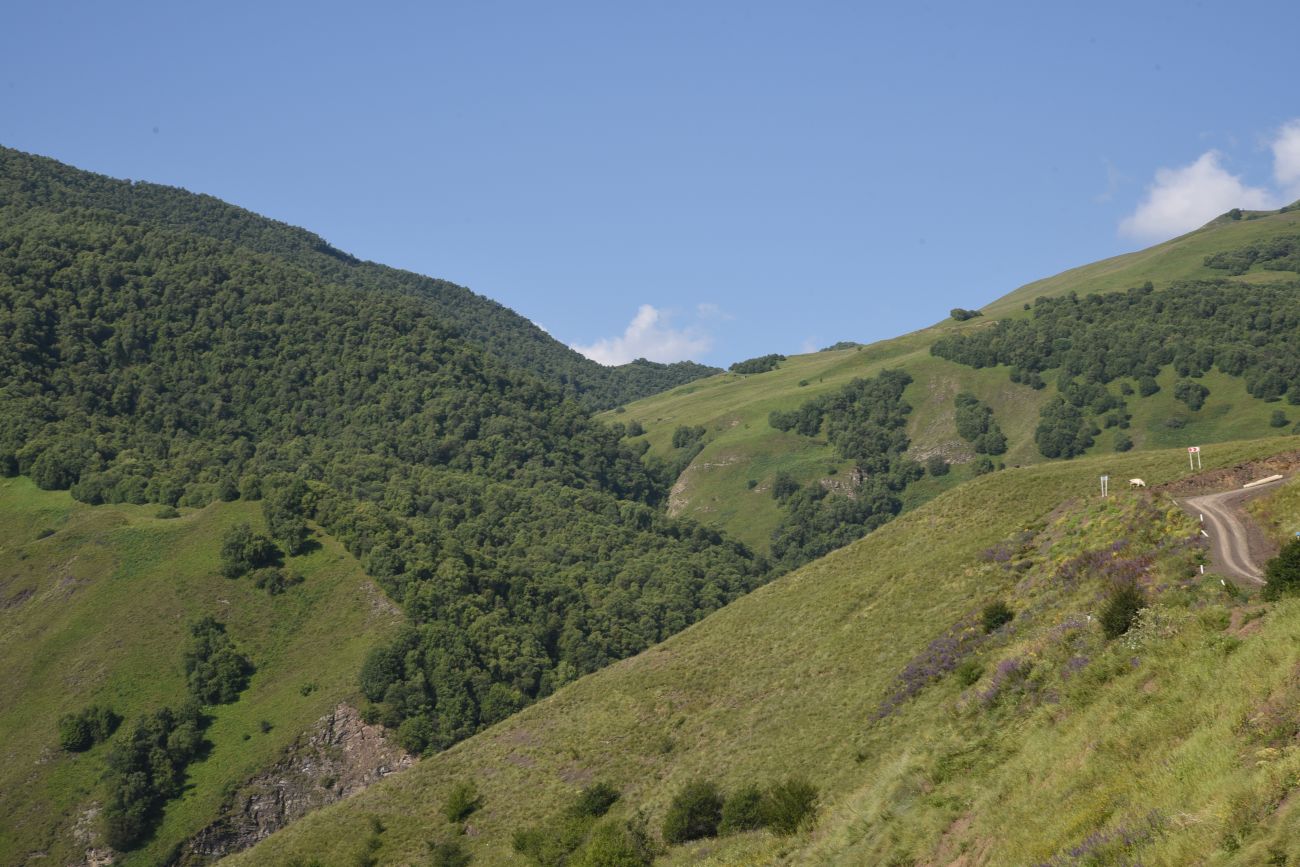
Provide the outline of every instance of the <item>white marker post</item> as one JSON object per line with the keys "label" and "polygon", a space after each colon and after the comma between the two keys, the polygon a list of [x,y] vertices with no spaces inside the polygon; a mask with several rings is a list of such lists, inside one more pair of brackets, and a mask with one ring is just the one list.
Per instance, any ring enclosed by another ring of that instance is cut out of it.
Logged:
{"label": "white marker post", "polygon": [[1192,446],[1187,448],[1189,456],[1189,470],[1196,469],[1201,469],[1200,446]]}
{"label": "white marker post", "polygon": [[1108,496],[1108,488],[1109,476],[1104,474],[1100,476],[1101,496],[1104,498]]}

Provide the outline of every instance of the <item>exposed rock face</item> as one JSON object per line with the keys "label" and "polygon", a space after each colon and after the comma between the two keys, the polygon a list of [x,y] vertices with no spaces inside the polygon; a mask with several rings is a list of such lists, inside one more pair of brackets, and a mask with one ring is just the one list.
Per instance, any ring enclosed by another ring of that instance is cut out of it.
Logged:
{"label": "exposed rock face", "polygon": [[202,865],[251,846],[314,809],[348,797],[393,772],[409,767],[415,759],[382,739],[383,727],[364,724],[355,708],[341,703],[333,712],[321,718],[313,728],[295,743],[278,763],[240,788],[227,804],[222,816],[185,844],[176,863],[183,865]]}

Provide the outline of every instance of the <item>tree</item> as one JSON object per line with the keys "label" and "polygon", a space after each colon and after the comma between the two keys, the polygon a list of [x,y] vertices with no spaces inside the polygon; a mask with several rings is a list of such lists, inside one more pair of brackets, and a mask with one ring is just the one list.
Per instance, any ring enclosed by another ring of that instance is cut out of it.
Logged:
{"label": "tree", "polygon": [[190,642],[183,655],[183,663],[191,696],[199,703],[205,705],[225,704],[235,701],[246,686],[254,668],[248,658],[237,652],[223,624],[207,616],[190,625]]}
{"label": "tree", "polygon": [[461,781],[454,785],[449,793],[443,809],[443,813],[448,822],[454,823],[461,822],[477,810],[482,805],[482,800],[475,785],[472,781]]}
{"label": "tree", "polygon": [[799,778],[790,778],[772,786],[765,794],[762,806],[762,813],[765,825],[774,833],[785,836],[793,834],[815,813],[819,794],[817,788],[807,781]]}
{"label": "tree", "polygon": [[121,717],[108,707],[92,705],[75,714],[66,714],[60,718],[58,726],[60,745],[65,751],[76,752],[85,751],[97,743],[107,740],[117,728],[121,721]]}
{"label": "tree", "polygon": [[1112,590],[1102,611],[1100,619],[1104,634],[1110,639],[1116,638],[1127,632],[1136,618],[1138,613],[1145,605],[1145,597],[1140,587],[1134,581],[1124,583]]}
{"label": "tree", "polygon": [[221,571],[226,578],[237,578],[257,568],[278,564],[280,553],[272,541],[265,536],[254,532],[248,523],[241,523],[232,527],[224,534],[220,551]]}
{"label": "tree", "polygon": [[1190,410],[1197,411],[1201,409],[1204,404],[1205,398],[1210,394],[1209,389],[1202,384],[1191,380],[1184,379],[1177,382],[1174,389],[1174,397],[1187,405]]}
{"label": "tree", "polygon": [[926,469],[930,476],[935,477],[943,476],[948,474],[950,469],[948,462],[941,454],[935,454],[928,457],[925,463]]}
{"label": "tree", "polygon": [[1274,409],[1270,417],[1270,426],[1276,428],[1286,427],[1290,422],[1284,411],[1280,409]]}
{"label": "tree", "polygon": [[1121,453],[1126,452],[1132,449],[1134,445],[1132,438],[1129,435],[1122,433],[1116,435],[1114,442],[1114,451]]}
{"label": "tree", "polygon": [[262,509],[271,537],[282,544],[288,555],[293,556],[301,552],[309,536],[305,517],[306,503],[310,496],[310,491],[305,481],[297,476],[271,485],[269,493],[264,490]]}
{"label": "tree", "polygon": [[1300,590],[1300,538],[1293,539],[1283,546],[1279,554],[1268,562],[1265,567],[1265,585],[1261,595],[1268,600],[1275,600],[1283,596],[1294,595]]}
{"label": "tree", "polygon": [[698,839],[716,836],[721,819],[723,800],[716,784],[708,781],[698,780],[685,785],[672,800],[664,820],[663,829],[664,840],[672,845]]}
{"label": "tree", "polygon": [[784,471],[779,471],[774,478],[772,486],[772,495],[775,500],[782,501],[790,497],[800,490],[800,485],[796,479],[789,473]]}

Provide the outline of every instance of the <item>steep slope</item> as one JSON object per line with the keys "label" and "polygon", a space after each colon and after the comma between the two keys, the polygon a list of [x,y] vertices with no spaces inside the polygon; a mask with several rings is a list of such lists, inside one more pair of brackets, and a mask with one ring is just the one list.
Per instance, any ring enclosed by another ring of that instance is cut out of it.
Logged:
{"label": "steep slope", "polygon": [[225,793],[276,760],[293,739],[342,702],[360,703],[355,676],[368,649],[398,625],[402,617],[338,542],[323,536],[288,566],[305,580],[281,595],[269,595],[248,580],[228,580],[217,572],[221,533],[240,520],[260,524],[260,511],[246,503],[219,503],[169,519],[156,518],[157,506],[89,506],[72,501],[66,492],[42,492],[25,479],[0,479],[0,668],[0,816],[0,864],[32,863],[42,856],[50,863],[75,863],[89,849],[103,849],[103,836],[95,814],[104,804],[104,745],[74,754],[59,749],[58,718],[92,704],[106,705],[125,718],[112,744],[146,714],[164,705],[178,706],[187,699],[186,678],[180,662],[189,624],[204,616],[216,616],[257,669],[237,702],[210,708],[207,758],[189,767],[186,794],[168,805],[154,838],[120,864],[157,864],[171,849],[215,818]]}
{"label": "steep slope", "polygon": [[467,341],[537,376],[593,407],[612,407],[718,371],[689,361],[666,365],[640,360],[616,367],[598,365],[556,340],[530,321],[498,303],[455,284],[369,262],[363,262],[335,248],[311,232],[268,219],[211,197],[155,184],[119,180],[79,170],[48,159],[0,147],[0,206],[63,212],[73,209],[90,209],[115,213],[139,225],[174,230],[232,244],[248,251],[270,255],[304,269],[316,277],[369,293],[407,293],[431,303],[438,318]]}
{"label": "steep slope", "polygon": [[[1076,845],[1135,841],[1125,853],[1149,863],[1186,863],[1187,853],[1220,852],[1222,863],[1253,863],[1264,845],[1296,849],[1274,807],[1285,797],[1292,750],[1272,747],[1276,734],[1254,717],[1261,706],[1281,720],[1296,706],[1292,680],[1300,610],[1294,602],[1243,610],[1195,565],[1203,555],[1196,526],[1162,494],[1121,492],[1104,504],[1095,497],[1097,473],[1144,477],[1153,485],[1187,473],[1181,451],[1156,451],[997,472],[945,493],[854,544],[752,593],[653,649],[580,681],[476,737],[268,839],[232,864],[348,863],[369,845],[385,863],[421,859],[427,842],[459,838],[480,864],[528,864],[511,849],[511,834],[537,822],[556,822],[581,787],[603,779],[623,792],[614,814],[618,822],[643,811],[656,834],[672,796],[690,779],[709,778],[727,790],[797,774],[819,786],[822,807],[813,833],[782,839],[761,831],[673,849],[662,863],[954,863],[1074,863],[1067,852]],[[1106,640],[1096,622],[1113,583],[1135,576],[1156,610],[1129,639]],[[1207,469],[1269,454],[1294,443],[1277,439],[1206,449]],[[448,824],[441,809],[454,786],[474,782],[482,805],[463,823]],[[982,606],[999,598],[1011,604],[1016,619],[989,637],[976,626]],[[963,655],[976,661],[973,682],[954,673]],[[1044,816],[1044,800],[1061,806]]]}
{"label": "steep slope", "polygon": [[[1239,220],[1224,217],[1191,234],[1139,252],[1076,269],[1021,288],[984,308],[985,316],[961,322],[947,321],[905,336],[873,344],[792,357],[773,371],[753,375],[721,374],[628,405],[617,419],[642,425],[650,454],[671,461],[684,452],[671,444],[678,427],[704,428],[703,446],[677,483],[670,510],[722,529],[764,552],[787,513],[770,495],[776,473],[789,473],[800,483],[836,487],[851,467],[823,437],[807,437],[774,429],[767,420],[773,411],[790,412],[814,398],[835,392],[851,380],[898,367],[913,376],[904,398],[913,409],[908,418],[909,454],[920,462],[936,454],[953,463],[953,473],[913,484],[905,496],[914,504],[969,477],[975,453],[956,428],[954,397],[968,391],[989,407],[1007,439],[1007,452],[992,457],[997,464],[1022,465],[1046,459],[1035,437],[1042,413],[1058,394],[1059,367],[1052,361],[1037,374],[1036,388],[1016,377],[1007,362],[980,367],[934,355],[931,348],[967,335],[981,340],[1000,318],[1035,321],[1061,308],[1075,292],[1083,309],[1087,293],[1125,293],[1151,280],[1155,299],[1180,298],[1189,308],[1200,295],[1217,295],[1210,309],[1223,308],[1222,322],[1202,311],[1194,326],[1165,327],[1144,311],[1137,325],[1150,324],[1144,333],[1127,314],[1108,308],[1116,333],[1135,334],[1139,344],[1164,354],[1150,359],[1156,392],[1145,394],[1135,375],[1103,383],[1131,418],[1111,427],[1102,412],[1093,417],[1098,430],[1084,454],[1111,453],[1126,438],[1136,449],[1223,441],[1275,434],[1277,395],[1257,388],[1251,373],[1224,356],[1227,351],[1259,355],[1251,341],[1268,338],[1285,344],[1300,286],[1293,263],[1300,246],[1300,209],[1249,213]],[[1206,258],[1271,245],[1287,245],[1290,259],[1206,265]],[[1227,310],[1234,305],[1248,310],[1254,304],[1274,317],[1272,321],[1228,327]],[[1209,391],[1203,406],[1195,410],[1175,396],[1179,382],[1190,377]],[[1106,331],[1089,333],[1086,344],[1099,355],[1107,354],[1114,337]],[[1058,300],[1026,312],[1023,307],[1042,295]],[[1210,360],[1185,364],[1189,346]],[[1295,379],[1290,357],[1280,375],[1288,382]],[[1288,429],[1300,415],[1283,406]],[[1084,346],[1082,326],[1078,335],[1059,334]],[[1269,300],[1251,298],[1255,291],[1272,294]]]}

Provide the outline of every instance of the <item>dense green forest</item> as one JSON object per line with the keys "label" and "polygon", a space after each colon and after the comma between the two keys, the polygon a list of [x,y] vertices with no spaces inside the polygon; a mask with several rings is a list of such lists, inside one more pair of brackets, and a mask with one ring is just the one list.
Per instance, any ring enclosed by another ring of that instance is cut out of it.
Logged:
{"label": "dense green forest", "polygon": [[[1180,378],[1173,394],[1192,413],[1199,411],[1210,391],[1199,379],[1213,368],[1243,380],[1250,395],[1265,400],[1300,404],[1300,347],[1294,339],[1300,324],[1300,285],[1249,285],[1223,280],[1186,282],[1159,293],[1149,284],[1122,292],[1037,299],[1030,318],[1002,320],[983,330],[946,335],[930,347],[934,355],[978,368],[1007,364],[1012,380],[1042,387],[1045,373],[1054,372],[1059,394],[1044,406],[1036,437],[1041,454],[1048,457],[1071,457],[1084,453],[1102,427],[1128,427],[1127,396],[1148,396],[1159,389],[1154,377],[1164,368],[1172,366]],[[1125,436],[1117,440],[1121,449],[1132,442]]]}
{"label": "dense green forest", "polygon": [[895,516],[902,509],[901,491],[923,474],[920,465],[903,455],[910,444],[905,429],[910,407],[901,396],[912,379],[904,370],[886,370],[873,378],[857,378],[838,391],[805,402],[796,411],[772,411],[768,422],[775,428],[812,437],[824,432],[841,457],[854,462],[854,481],[850,493],[835,495],[819,483],[804,486],[778,477],[772,493],[784,502],[786,513],[773,535],[772,557],[781,568],[793,568],[851,542]]}
{"label": "dense green forest", "polygon": [[[768,567],[749,551],[689,522],[668,519],[658,507],[671,481],[622,440],[624,428],[599,424],[573,399],[574,383],[555,385],[502,361],[446,324],[444,307],[414,282],[405,287],[330,278],[328,269],[304,266],[305,246],[282,255],[274,245],[311,237],[205,199],[206,231],[185,231],[187,193],[107,181],[5,151],[0,222],[0,471],[28,475],[44,489],[65,489],[86,503],[151,502],[192,508],[220,499],[266,497],[268,527],[291,556],[304,542],[305,521],[314,521],[341,540],[411,617],[412,627],[376,653],[361,678],[372,716],[398,726],[404,743],[415,750],[444,747],[578,676],[660,641],[765,580]],[[230,575],[263,575],[269,592],[292,592],[292,578],[273,575],[280,553],[250,534],[223,550]],[[78,178],[94,190],[161,209],[157,220],[70,202]],[[347,258],[317,251],[340,269],[357,268]],[[224,651],[217,682],[238,668]]]}
{"label": "dense green forest", "polygon": [[509,308],[453,283],[360,260],[337,249],[313,233],[266,218],[214,198],[156,184],[118,180],[72,168],[55,161],[0,147],[0,207],[47,208],[59,211],[82,208],[113,212],[140,226],[174,230],[230,244],[251,252],[270,254],[322,280],[366,293],[405,293],[433,304],[444,327],[515,367],[534,374],[593,409],[609,408],[721,371],[691,362],[662,364],[641,359],[614,368],[599,365],[561,343]]}

